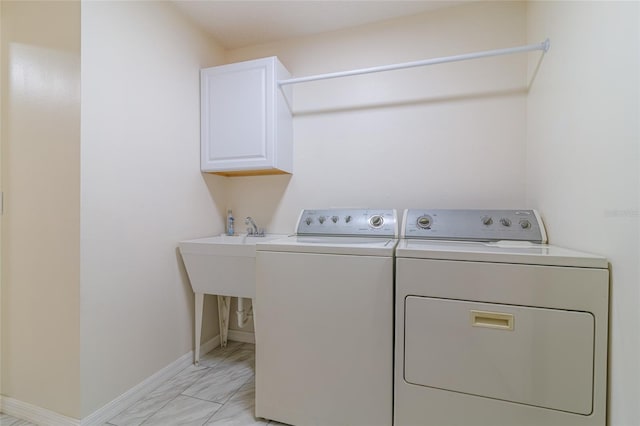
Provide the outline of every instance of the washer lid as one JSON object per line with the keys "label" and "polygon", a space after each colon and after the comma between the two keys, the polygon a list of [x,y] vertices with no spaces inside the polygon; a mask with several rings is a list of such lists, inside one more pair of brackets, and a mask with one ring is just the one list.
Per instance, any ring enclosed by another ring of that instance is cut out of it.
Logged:
{"label": "washer lid", "polygon": [[557,246],[516,241],[482,242],[441,241],[433,240],[405,239],[399,242],[396,252],[396,257],[409,258],[487,262],[558,266],[597,268],[608,268],[608,262],[606,258],[591,254],[562,248]]}
{"label": "washer lid", "polygon": [[311,253],[324,254],[355,255],[384,256],[393,256],[398,239],[391,238],[367,237],[332,236],[295,236],[279,239],[256,244],[256,251]]}

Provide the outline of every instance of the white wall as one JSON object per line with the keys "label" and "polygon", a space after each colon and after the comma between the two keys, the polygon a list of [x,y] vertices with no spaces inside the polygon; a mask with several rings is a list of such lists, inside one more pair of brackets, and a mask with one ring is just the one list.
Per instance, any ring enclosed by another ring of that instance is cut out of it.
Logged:
{"label": "white wall", "polygon": [[[292,176],[271,176],[228,178],[229,204],[237,218],[237,231],[244,232],[243,217],[251,216],[270,233],[292,233],[300,210],[304,208],[337,207],[389,207],[401,210],[408,207],[437,206],[444,208],[520,208],[525,205],[526,54],[295,85],[294,87],[294,172]],[[277,55],[294,77],[437,57],[525,44],[525,3],[476,4],[417,15],[330,33],[227,51],[226,63]],[[238,329],[233,317],[229,328]],[[253,331],[250,325],[242,330]]]}
{"label": "white wall", "polygon": [[[634,426],[640,424],[640,311],[638,307],[640,303],[640,207],[639,147],[640,133],[640,71],[639,66],[640,44],[640,10],[638,2],[529,2],[527,14],[528,35],[530,43],[550,37],[552,46],[540,65],[528,98],[527,183],[528,205],[540,209],[547,226],[551,243],[597,253],[609,258],[611,266],[610,389],[609,417],[611,426]],[[538,58],[531,56],[530,70],[532,74],[538,62]]]}
{"label": "white wall", "polygon": [[23,2],[3,1],[0,5],[2,9],[2,177],[4,196],[4,213],[2,219],[2,392],[4,397],[45,408],[72,417],[79,416],[79,195],[80,119],[79,90],[80,68],[80,4],[76,2]]}
{"label": "white wall", "polygon": [[[399,208],[429,206],[469,208],[495,207],[518,208],[525,204],[525,180],[526,54],[302,84],[294,87],[294,172],[292,176],[229,178],[229,205],[240,219],[250,214],[270,232],[292,232],[300,209],[318,207],[388,207]],[[342,31],[235,50],[227,53],[227,62],[277,55],[293,76],[300,76],[520,45],[525,43],[525,4],[516,2],[474,4]]]}
{"label": "white wall", "polygon": [[[3,249],[2,238],[2,227],[0,223],[0,399],[2,394],[2,329],[3,331],[2,322],[3,312],[2,307],[3,303],[2,292],[2,253]],[[7,71],[5,69],[5,60],[3,54],[5,48],[3,42],[2,19],[3,14],[2,12],[3,8],[0,3],[0,88],[5,88],[5,75],[7,75]],[[4,143],[4,125],[5,119],[3,111],[5,107],[2,93],[0,93],[0,189],[2,186],[2,167],[3,163],[2,152],[2,147]]]}
{"label": "white wall", "polygon": [[[225,52],[163,2],[83,2],[82,7],[82,67],[81,146],[77,134],[77,93],[71,88],[41,105],[55,109],[37,112],[57,119],[31,126],[34,111],[27,102],[9,114],[6,104],[9,95],[3,90],[3,141],[30,139],[3,152],[3,184],[7,203],[3,226],[2,392],[72,417],[83,418],[192,349],[193,296],[175,246],[178,240],[223,232],[226,207],[232,207],[239,223],[248,214],[272,232],[291,232],[300,208],[332,206],[451,207],[539,207],[554,243],[607,255],[612,263],[611,425],[639,425],[639,283],[638,82],[638,3],[581,2],[480,3],[322,35]],[[549,36],[554,44],[536,73],[528,98],[525,89],[530,82],[537,57],[521,55],[300,85],[294,89],[295,173],[291,176],[224,178],[199,173],[199,68],[275,54],[297,76],[537,42]],[[77,82],[77,37],[65,55],[49,44],[57,39],[49,34],[44,39],[28,35],[26,44],[46,46],[45,50],[20,47],[17,52],[57,63],[65,81]],[[77,31],[77,9],[63,18],[49,10],[36,26],[43,30],[57,21],[59,36]],[[212,302],[203,341],[218,333]],[[2,1],[4,61],[8,10],[13,3]],[[36,251],[17,242],[33,242]],[[26,26],[10,30],[27,34]]]}
{"label": "white wall", "polygon": [[[222,232],[226,193],[222,176],[202,176],[199,170],[199,68],[220,64],[222,53],[218,46],[164,2],[84,2],[82,6],[82,78],[81,239],[81,339],[82,417],[88,415],[193,348],[193,296],[177,248],[177,241]],[[217,328],[215,319],[210,316],[204,322]],[[205,338],[217,333],[217,329],[205,330]]]}

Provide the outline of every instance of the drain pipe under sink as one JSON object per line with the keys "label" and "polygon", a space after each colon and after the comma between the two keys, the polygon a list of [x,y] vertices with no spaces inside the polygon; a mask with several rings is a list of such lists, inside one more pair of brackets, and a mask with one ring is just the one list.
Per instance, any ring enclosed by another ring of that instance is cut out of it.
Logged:
{"label": "drain pipe under sink", "polygon": [[238,296],[237,310],[236,310],[238,325],[242,329],[253,316],[252,309],[253,311],[253,306],[251,306],[251,310],[247,313],[244,309],[244,298]]}

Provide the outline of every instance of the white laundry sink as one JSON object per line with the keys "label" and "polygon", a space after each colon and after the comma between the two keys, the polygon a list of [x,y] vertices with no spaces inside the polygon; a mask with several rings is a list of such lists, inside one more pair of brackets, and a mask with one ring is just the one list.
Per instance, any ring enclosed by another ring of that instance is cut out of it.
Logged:
{"label": "white laundry sink", "polygon": [[217,295],[220,336],[220,343],[222,347],[226,347],[229,323],[230,297],[238,297],[238,314],[241,313],[242,298],[254,299],[256,292],[255,267],[256,243],[282,238],[287,235],[271,234],[259,237],[245,235],[229,236],[223,235],[183,241],[178,244],[180,249],[194,294],[195,314],[195,336],[194,361],[197,366],[199,360],[204,294]]}
{"label": "white laundry sink", "polygon": [[255,298],[255,263],[256,243],[285,237],[287,235],[273,234],[268,234],[263,237],[248,236],[247,234],[234,236],[222,235],[183,241],[178,243],[194,293],[201,293],[236,297]]}

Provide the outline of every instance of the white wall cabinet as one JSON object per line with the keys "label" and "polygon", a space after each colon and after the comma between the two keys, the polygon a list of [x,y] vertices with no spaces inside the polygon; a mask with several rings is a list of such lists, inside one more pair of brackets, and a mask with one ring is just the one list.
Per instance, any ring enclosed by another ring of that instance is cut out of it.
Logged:
{"label": "white wall cabinet", "polygon": [[260,59],[201,69],[201,171],[230,176],[238,176],[292,173],[293,147],[292,141],[291,86],[278,87],[277,80],[290,78],[290,74],[275,56]]}

